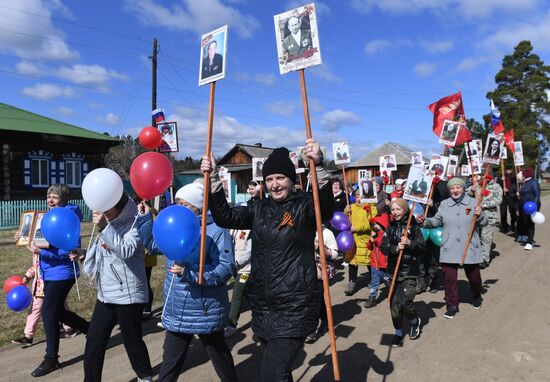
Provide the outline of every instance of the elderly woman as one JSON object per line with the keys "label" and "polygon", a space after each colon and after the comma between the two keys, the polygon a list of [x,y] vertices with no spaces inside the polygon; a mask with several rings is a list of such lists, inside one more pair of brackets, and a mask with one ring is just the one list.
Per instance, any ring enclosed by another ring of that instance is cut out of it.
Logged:
{"label": "elderly woman", "polygon": [[[440,262],[443,270],[444,278],[445,299],[447,307],[445,318],[452,319],[459,310],[459,299],[457,283],[458,268],[461,262],[466,242],[468,237],[472,219],[476,218],[476,225],[483,226],[488,223],[488,219],[477,204],[475,199],[464,193],[465,184],[461,178],[452,178],[447,184],[451,197],[442,201],[435,216],[429,218],[419,215],[416,219],[427,228],[443,227],[442,240],[440,251]],[[473,307],[480,310],[482,301],[481,296],[481,279],[479,263],[483,262],[479,232],[476,226],[469,244],[466,258],[464,262],[464,268],[473,296]]]}
{"label": "elderly woman", "polygon": [[[317,329],[320,305],[320,292],[315,261],[314,241],[316,230],[314,207],[312,194],[303,192],[296,193],[293,189],[296,176],[295,169],[286,148],[276,148],[264,163],[263,172],[264,182],[269,196],[250,205],[229,208],[212,158],[202,157],[201,172],[210,173],[211,184],[210,197],[212,215],[217,225],[228,228],[249,229],[252,242],[251,270],[247,285],[247,293],[252,313],[252,329],[260,339],[263,350],[259,382],[292,381],[291,371],[293,360],[303,346],[306,336]],[[306,154],[316,165],[319,182],[322,220],[327,220],[332,214],[334,202],[328,174],[321,166],[322,157],[319,144],[313,139],[307,139],[306,144]]]}

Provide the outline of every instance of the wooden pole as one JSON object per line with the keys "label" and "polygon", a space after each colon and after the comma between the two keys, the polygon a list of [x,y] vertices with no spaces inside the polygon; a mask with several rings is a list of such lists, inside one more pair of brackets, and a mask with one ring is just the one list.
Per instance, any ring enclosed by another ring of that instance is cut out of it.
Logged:
{"label": "wooden pole", "polygon": [[[397,261],[393,275],[388,296],[388,304],[391,304],[391,299],[393,292],[398,271],[404,250],[402,248],[399,253]],[[415,208],[416,202],[413,202],[410,209],[406,227],[402,237],[407,238],[408,236],[408,231],[410,227],[413,215],[413,212]]]}
{"label": "wooden pole", "polygon": [[[324,298],[326,307],[331,349],[333,372],[335,381],[340,381],[340,376],[339,365],[336,346],[333,317],[332,312],[329,285],[324,247],[320,206],[317,175],[314,161],[310,159],[309,164],[310,174],[314,204],[317,233],[318,237],[324,294]],[[304,114],[306,134],[306,138],[312,138],[312,134],[311,127],[306,86],[304,69],[300,69],[299,73],[300,77],[300,82],[302,94],[302,101]]]}
{"label": "wooden pole", "polygon": [[[432,182],[429,193],[428,198],[428,200],[431,200],[433,195],[433,193],[435,186],[435,184],[432,180]],[[428,214],[430,207],[430,205],[426,204],[426,208],[424,214],[424,218],[426,218]]]}
{"label": "wooden pole", "polygon": [[[202,286],[204,268],[206,245],[207,211],[208,213],[208,201],[210,190],[210,173],[204,173],[204,186],[201,225],[200,248],[199,275],[198,283]],[[209,106],[208,123],[206,147],[206,156],[211,158],[212,152],[212,141],[213,129],[214,109],[215,87],[216,81],[210,83],[210,95]]]}
{"label": "wooden pole", "polygon": [[263,199],[263,188],[262,181],[259,181],[260,189],[260,199]]}
{"label": "wooden pole", "polygon": [[501,174],[502,178],[503,190],[505,192],[510,192],[508,191],[510,190],[506,189],[505,174],[505,170],[504,159],[501,159]]}
{"label": "wooden pole", "polygon": [[302,191],[306,191],[303,188],[302,174],[300,172],[298,175],[300,187]]}
{"label": "wooden pole", "polygon": [[344,191],[343,189],[346,199],[346,203],[349,211],[349,215],[351,215],[350,201],[347,189],[348,189],[347,181],[345,172],[344,165],[342,165],[342,172],[344,184]]}
{"label": "wooden pole", "polygon": [[[467,256],[468,251],[475,227],[477,219],[477,215],[473,214],[468,237],[467,241],[462,257],[461,261],[461,265],[463,265]],[[485,191],[487,180],[487,174],[490,168],[491,163],[486,163],[484,176],[482,182],[482,187],[477,198],[476,207],[479,207],[483,198],[483,192]]]}

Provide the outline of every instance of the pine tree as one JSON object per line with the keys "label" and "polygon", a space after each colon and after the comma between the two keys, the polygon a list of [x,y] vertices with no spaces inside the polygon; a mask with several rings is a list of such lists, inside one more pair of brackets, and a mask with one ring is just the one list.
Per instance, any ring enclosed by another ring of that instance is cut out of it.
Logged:
{"label": "pine tree", "polygon": [[515,141],[521,140],[523,145],[525,165],[540,168],[549,149],[550,133],[550,96],[547,92],[550,88],[550,66],[545,65],[538,55],[532,53],[533,47],[529,41],[522,41],[515,48],[513,54],[504,57],[501,69],[494,78],[498,88],[486,94],[488,99],[492,99],[501,112],[501,117],[506,129],[514,128]]}

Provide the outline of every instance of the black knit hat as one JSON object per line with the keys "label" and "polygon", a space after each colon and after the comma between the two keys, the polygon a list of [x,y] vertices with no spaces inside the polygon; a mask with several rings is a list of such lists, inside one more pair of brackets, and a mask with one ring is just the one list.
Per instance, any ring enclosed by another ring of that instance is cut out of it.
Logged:
{"label": "black knit hat", "polygon": [[295,182],[296,176],[295,167],[290,158],[288,149],[281,147],[274,150],[269,156],[264,163],[262,170],[263,177],[265,182],[266,177],[273,174],[282,174],[290,178],[292,182]]}

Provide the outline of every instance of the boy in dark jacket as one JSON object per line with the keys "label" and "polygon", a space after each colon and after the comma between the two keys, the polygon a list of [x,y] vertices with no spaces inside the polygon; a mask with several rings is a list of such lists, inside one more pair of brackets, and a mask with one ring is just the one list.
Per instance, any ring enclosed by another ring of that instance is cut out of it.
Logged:
{"label": "boy in dark jacket", "polygon": [[392,347],[402,347],[404,337],[403,330],[403,315],[410,321],[409,339],[414,340],[420,336],[421,330],[421,320],[418,316],[414,307],[414,300],[416,293],[416,287],[417,279],[420,274],[420,264],[419,257],[425,253],[426,247],[420,228],[413,216],[407,237],[403,236],[407,223],[409,210],[406,199],[397,198],[391,201],[391,208],[392,220],[383,238],[381,248],[382,252],[388,256],[388,274],[393,277],[400,251],[404,250],[397,272],[393,294],[390,301],[391,316],[396,333],[392,343]]}

